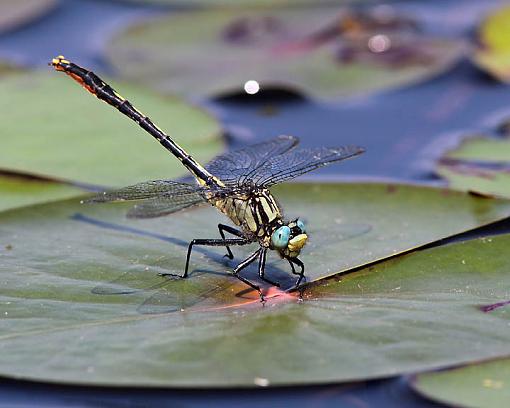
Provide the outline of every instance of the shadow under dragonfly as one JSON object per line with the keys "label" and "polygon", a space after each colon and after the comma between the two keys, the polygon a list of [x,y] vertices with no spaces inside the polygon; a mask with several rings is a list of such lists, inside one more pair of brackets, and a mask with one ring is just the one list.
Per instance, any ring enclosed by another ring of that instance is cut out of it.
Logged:
{"label": "shadow under dragonfly", "polygon": [[[236,278],[229,279],[228,268],[224,273],[205,269],[194,269],[191,273],[190,279],[183,280],[177,277],[163,276],[143,270],[125,272],[116,278],[92,289],[92,294],[103,295],[128,295],[143,292],[154,292],[136,309],[143,314],[170,313],[190,308],[208,299],[222,297],[218,295],[225,292],[230,288],[235,288],[233,302],[237,297],[246,300],[259,299],[258,295],[252,289],[241,286]],[[159,240],[187,248],[190,242],[178,238],[124,225],[113,223],[90,217],[80,213],[75,213],[70,218],[75,221],[85,223],[103,229],[118,231]],[[228,267],[237,261],[231,261],[206,247],[196,247],[194,251],[204,254],[209,260]],[[191,282],[201,276],[219,277],[219,279],[211,279],[211,283],[205,290],[197,291],[184,288],[188,282]],[[282,280],[282,286],[292,286],[292,278],[286,276],[286,272],[268,263],[268,271]],[[256,279],[256,274],[250,269],[246,274],[249,279]],[[167,289],[168,285],[172,285],[172,290]]]}
{"label": "shadow under dragonfly", "polygon": [[[202,253],[211,261],[226,267],[225,271],[221,272],[205,269],[194,269],[189,279],[182,279],[170,276],[163,276],[146,270],[132,271],[125,272],[111,281],[99,285],[92,289],[92,294],[103,295],[131,295],[144,292],[152,293],[137,307],[137,311],[142,314],[155,314],[176,312],[192,308],[197,310],[197,305],[201,304],[200,310],[211,310],[233,306],[258,303],[259,295],[252,289],[240,284],[239,280],[231,275],[229,271],[239,260],[231,260],[205,247],[196,247],[195,251]],[[103,229],[118,231],[159,240],[187,248],[190,242],[178,238],[124,225],[113,223],[90,217],[80,213],[75,213],[70,218],[75,221],[85,223]],[[283,295],[286,290],[294,287],[295,277],[282,267],[288,265],[285,261],[280,268],[281,259],[266,263],[266,270],[271,277],[280,283],[282,290],[278,292]],[[252,267],[243,272],[245,277],[256,282],[262,286],[263,291],[270,292],[272,288],[269,284],[259,281],[256,267]],[[342,235],[341,241],[353,238],[367,233],[371,228],[361,225],[354,228],[348,228],[350,232]]]}

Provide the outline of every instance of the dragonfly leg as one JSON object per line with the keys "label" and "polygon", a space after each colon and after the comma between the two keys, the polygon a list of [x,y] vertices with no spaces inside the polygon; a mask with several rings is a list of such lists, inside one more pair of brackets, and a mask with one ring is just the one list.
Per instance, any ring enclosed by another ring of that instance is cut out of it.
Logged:
{"label": "dragonfly leg", "polygon": [[182,278],[187,278],[188,274],[189,264],[193,246],[197,245],[204,246],[217,246],[240,245],[245,245],[250,243],[250,241],[243,238],[239,238],[237,239],[195,239],[190,242],[187,253],[185,269],[183,275],[168,273],[161,273],[160,276],[174,276]]}
{"label": "dragonfly leg", "polygon": [[[304,274],[304,265],[302,261],[297,258],[288,259],[288,260],[292,270],[292,273],[299,276],[295,284],[295,287],[298,287],[302,280],[305,279],[306,282],[306,278]],[[301,269],[301,271],[300,272],[296,272],[294,265],[294,264],[298,265]]]}
{"label": "dragonfly leg", "polygon": [[[218,224],[218,229],[221,236],[224,241],[226,239],[224,231],[241,238],[245,237],[244,236],[242,232],[234,228],[227,225],[222,224]],[[225,256],[232,260],[234,256],[229,246],[227,244],[226,247],[227,253]]]}
{"label": "dragonfly leg", "polygon": [[269,283],[274,286],[279,287],[280,287],[280,284],[265,277],[265,266],[266,262],[267,248],[261,248],[259,259],[259,277],[263,280]]}
{"label": "dragonfly leg", "polygon": [[236,266],[233,271],[233,275],[244,283],[252,288],[258,292],[260,296],[261,301],[264,302],[264,297],[260,289],[260,287],[251,282],[247,279],[239,275],[240,271],[245,268],[253,262],[260,254],[263,248],[260,248]]}

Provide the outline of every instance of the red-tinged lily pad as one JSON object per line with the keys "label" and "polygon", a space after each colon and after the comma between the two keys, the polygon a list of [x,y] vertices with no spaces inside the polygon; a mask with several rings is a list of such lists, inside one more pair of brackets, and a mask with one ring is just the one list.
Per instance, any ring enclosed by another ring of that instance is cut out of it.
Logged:
{"label": "red-tinged lily pad", "polygon": [[17,207],[65,199],[83,194],[84,190],[77,187],[51,181],[25,177],[8,176],[0,174],[0,211],[11,209]]}
{"label": "red-tinged lily pad", "polygon": [[[180,162],[135,124],[113,109],[89,95],[73,82],[54,72],[9,75],[0,80],[0,120],[2,124],[2,146],[0,150],[0,169],[44,176],[50,178],[100,185],[121,186],[150,179],[169,178],[187,173]],[[162,97],[151,92],[125,84],[117,84],[117,88],[137,106],[201,161],[207,161],[222,150],[221,130],[217,121],[204,112],[174,98]]]}
{"label": "red-tinged lily pad", "polygon": [[[507,236],[452,245],[409,255],[347,275],[339,276],[307,289],[301,302],[296,293],[289,294],[267,286],[268,302],[263,306],[255,293],[227,273],[251,248],[233,248],[236,261],[227,261],[221,248],[202,248],[193,253],[190,279],[178,280],[163,278],[158,273],[181,273],[188,241],[197,237],[216,237],[216,223],[226,221],[212,208],[205,207],[186,211],[165,219],[125,220],[126,203],[107,205],[79,205],[75,199],[0,213],[0,318],[0,375],[69,383],[150,386],[248,386],[256,384],[303,384],[369,378],[431,368],[500,355],[508,350],[509,327],[498,314],[481,312],[479,306],[508,299],[508,259],[506,253],[510,240]],[[510,204],[503,200],[488,199],[431,188],[372,184],[287,184],[274,190],[290,217],[299,215],[306,219],[310,242],[302,256],[310,281],[359,266],[510,215]],[[268,276],[281,282],[284,288],[293,284],[287,264],[273,255],[267,266]],[[257,282],[256,270],[250,269],[245,276]]]}
{"label": "red-tinged lily pad", "polygon": [[478,36],[478,46],[473,53],[472,58],[474,62],[482,69],[501,81],[510,83],[510,6],[504,6],[487,17],[482,23],[479,29]]}
{"label": "red-tinged lily pad", "polygon": [[247,80],[258,81],[262,90],[272,88],[292,89],[322,98],[327,98],[360,94],[410,84],[430,77],[451,67],[463,52],[463,45],[456,41],[422,37],[413,22],[401,16],[380,17],[376,12],[355,12],[335,7],[312,8],[222,10],[187,13],[174,13],[166,17],[137,24],[117,36],[111,43],[107,56],[120,75],[131,80],[149,85],[160,91],[195,97],[216,96],[242,92]]}
{"label": "red-tinged lily pad", "polygon": [[0,32],[6,31],[17,28],[22,25],[30,22],[44,15],[52,10],[57,4],[57,0],[2,0],[0,3]]}
{"label": "red-tinged lily pad", "polygon": [[447,180],[451,188],[483,194],[510,198],[510,139],[499,139],[480,136],[466,139],[455,149],[446,153],[439,161],[436,171],[439,175]]}
{"label": "red-tinged lily pad", "polygon": [[412,384],[415,390],[424,396],[433,400],[458,407],[471,407],[498,408],[507,406],[510,399],[510,359],[507,358],[472,364],[438,372],[430,372],[417,375],[414,379]]}

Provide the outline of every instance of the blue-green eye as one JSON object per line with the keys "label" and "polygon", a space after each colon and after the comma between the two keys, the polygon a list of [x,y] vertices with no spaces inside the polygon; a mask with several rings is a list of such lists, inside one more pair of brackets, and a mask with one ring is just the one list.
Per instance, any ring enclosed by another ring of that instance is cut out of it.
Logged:
{"label": "blue-green eye", "polygon": [[284,248],[288,245],[289,239],[291,233],[291,229],[287,226],[283,226],[279,228],[272,234],[271,240],[272,244],[275,248],[282,249]]}
{"label": "blue-green eye", "polygon": [[296,224],[300,229],[302,232],[303,233],[307,232],[305,230],[305,225],[302,221],[298,219],[296,222]]}

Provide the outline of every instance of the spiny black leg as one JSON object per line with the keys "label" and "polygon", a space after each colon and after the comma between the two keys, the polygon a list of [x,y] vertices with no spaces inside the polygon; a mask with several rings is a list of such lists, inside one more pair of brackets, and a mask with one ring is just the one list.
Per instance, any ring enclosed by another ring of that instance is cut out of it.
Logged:
{"label": "spiny black leg", "polygon": [[263,280],[269,283],[274,286],[279,287],[280,287],[280,284],[269,279],[265,277],[265,266],[266,262],[267,248],[261,248],[259,260],[259,277]]}
{"label": "spiny black leg", "polygon": [[[241,231],[227,225],[222,224],[218,224],[218,229],[221,236],[224,241],[226,238],[224,232],[224,231],[229,232],[229,233],[238,237],[242,238],[244,237]],[[229,246],[226,246],[227,253],[225,256],[232,260],[234,257],[232,252]]]}
{"label": "spiny black leg", "polygon": [[186,278],[188,275],[188,271],[189,265],[192,249],[194,245],[211,246],[217,246],[240,245],[245,245],[250,243],[250,241],[243,238],[237,239],[195,239],[191,241],[188,247],[187,255],[186,260],[185,270],[183,275],[168,273],[161,273],[160,276],[174,276],[182,278]]}
{"label": "spiny black leg", "polygon": [[[306,278],[304,275],[304,265],[302,261],[297,258],[288,259],[288,260],[292,270],[292,273],[299,276],[298,279],[295,284],[295,287],[298,287],[301,282],[304,278],[306,282]],[[294,263],[300,267],[301,271],[297,273],[294,267]]]}
{"label": "spiny black leg", "polygon": [[288,261],[291,267],[293,275],[294,274],[296,274],[295,268],[293,263],[289,260]]}
{"label": "spiny black leg", "polygon": [[262,249],[263,248],[260,248],[239,264],[235,267],[233,271],[233,275],[246,284],[252,288],[258,291],[262,302],[264,301],[264,298],[262,293],[259,287],[245,278],[239,275],[240,271],[245,268],[253,262],[259,255]]}
{"label": "spiny black leg", "polygon": [[230,245],[245,245],[249,243],[249,241],[243,238],[237,239],[195,239],[190,242],[188,249],[186,261],[185,272],[183,277],[187,277],[190,259],[192,249],[194,245],[215,246],[224,246],[228,247]]}

